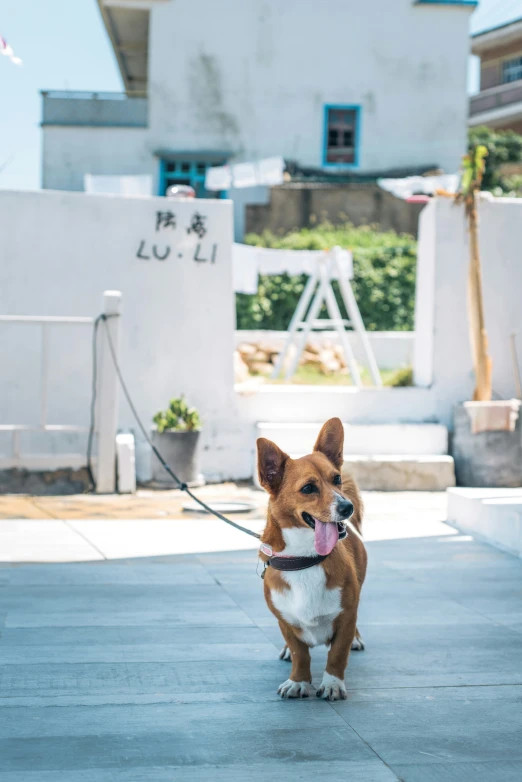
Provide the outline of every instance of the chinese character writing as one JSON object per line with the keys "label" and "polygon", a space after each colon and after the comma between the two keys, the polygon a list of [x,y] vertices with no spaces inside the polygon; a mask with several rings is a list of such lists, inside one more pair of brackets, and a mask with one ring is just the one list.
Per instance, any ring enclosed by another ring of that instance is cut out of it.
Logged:
{"label": "chinese character writing", "polygon": [[176,219],[175,214],[170,211],[162,212],[164,211],[157,211],[156,214],[156,231],[158,231],[162,228],[169,228],[176,229]]}
{"label": "chinese character writing", "polygon": [[187,229],[187,234],[194,233],[201,239],[206,235],[207,231],[205,224],[206,216],[202,216],[199,212],[195,212],[192,218],[190,225]]}

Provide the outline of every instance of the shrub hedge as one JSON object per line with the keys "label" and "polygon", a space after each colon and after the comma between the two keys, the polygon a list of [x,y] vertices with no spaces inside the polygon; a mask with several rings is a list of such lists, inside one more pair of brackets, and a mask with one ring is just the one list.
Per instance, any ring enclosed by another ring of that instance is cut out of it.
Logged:
{"label": "shrub hedge", "polygon": [[502,165],[510,163],[522,163],[522,135],[510,130],[500,131],[483,126],[479,126],[468,131],[468,144],[469,150],[479,145],[485,145],[488,150],[485,172],[482,183],[482,190],[488,190],[493,191],[495,195],[500,195],[505,192],[513,196],[520,196],[521,191],[520,182],[520,177],[510,177],[502,174]]}
{"label": "shrub hedge", "polygon": [[[325,223],[316,227],[303,229],[278,238],[268,230],[261,235],[246,235],[245,242],[251,245],[276,248],[316,250],[339,246],[351,249],[354,263],[353,289],[367,330],[376,331],[401,330],[413,330],[414,316],[416,261],[417,243],[413,237],[405,234],[399,235],[392,231],[382,232],[370,226],[356,228],[349,224],[335,226]],[[294,276],[284,274],[276,276],[260,276],[257,295],[236,294],[237,329],[250,329],[286,330],[306,282],[306,275]],[[346,315],[335,281],[334,288],[342,313]],[[320,317],[327,317],[326,307],[322,309]]]}

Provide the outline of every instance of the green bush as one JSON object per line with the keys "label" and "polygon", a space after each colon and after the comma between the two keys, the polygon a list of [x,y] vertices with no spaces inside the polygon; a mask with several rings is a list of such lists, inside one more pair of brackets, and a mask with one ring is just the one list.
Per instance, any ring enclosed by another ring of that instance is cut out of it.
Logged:
{"label": "green bush", "polygon": [[[306,250],[314,250],[331,248],[337,245],[351,250],[353,254],[354,268],[353,288],[366,329],[371,331],[412,330],[414,325],[415,282],[417,245],[414,238],[405,234],[399,235],[392,231],[382,232],[368,226],[356,228],[349,224],[337,227],[326,223],[316,227],[293,232],[283,237],[278,237],[267,231],[260,235],[250,234],[245,237],[246,244],[267,247]],[[236,294],[237,329],[249,329],[286,330],[307,280],[306,275],[296,276],[284,274],[276,276],[260,276],[257,295]],[[334,288],[342,314],[347,316],[335,281]],[[325,306],[319,317],[328,317]]]}
{"label": "green bush", "polygon": [[500,167],[506,163],[518,163],[522,161],[522,136],[513,131],[497,131],[485,126],[481,126],[468,130],[468,146],[470,150],[479,145],[484,145],[488,150],[488,155],[486,159],[486,166],[482,184],[482,190],[492,190],[497,196],[507,192],[511,195],[520,195],[520,178],[501,175]]}
{"label": "green bush", "polygon": [[390,373],[390,374],[386,379],[385,385],[395,387],[413,386],[413,369],[410,365],[406,367],[402,367]]}
{"label": "green bush", "polygon": [[164,411],[160,411],[153,417],[153,421],[156,425],[159,433],[166,431],[199,431],[201,428],[201,420],[199,414],[195,408],[188,406],[183,396],[170,400],[169,407]]}

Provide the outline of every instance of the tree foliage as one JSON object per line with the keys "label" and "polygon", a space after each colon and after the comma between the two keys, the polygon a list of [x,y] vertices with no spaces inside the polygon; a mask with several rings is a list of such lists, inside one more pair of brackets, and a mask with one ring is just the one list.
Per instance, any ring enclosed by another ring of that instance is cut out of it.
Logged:
{"label": "tree foliage", "polygon": [[482,183],[482,189],[494,191],[498,189],[502,192],[511,191],[513,178],[502,172],[502,165],[509,163],[522,163],[522,136],[513,131],[498,131],[485,126],[469,129],[468,138],[468,147],[470,152],[483,145],[487,150],[487,155],[485,171]]}
{"label": "tree foliage", "polygon": [[[371,331],[412,330],[414,325],[416,261],[417,244],[413,237],[405,234],[399,235],[392,231],[382,232],[367,226],[355,228],[350,223],[339,227],[326,223],[315,227],[293,232],[283,237],[278,237],[267,231],[260,235],[251,234],[246,237],[246,243],[266,247],[305,250],[315,250],[331,248],[337,245],[352,250],[354,263],[354,278],[352,285],[366,328]],[[237,329],[255,329],[286,330],[306,283],[306,275],[296,276],[284,274],[276,276],[261,276],[257,295],[236,294]],[[346,316],[337,285],[334,281],[334,289],[342,313]],[[319,317],[328,317],[325,307]]]}

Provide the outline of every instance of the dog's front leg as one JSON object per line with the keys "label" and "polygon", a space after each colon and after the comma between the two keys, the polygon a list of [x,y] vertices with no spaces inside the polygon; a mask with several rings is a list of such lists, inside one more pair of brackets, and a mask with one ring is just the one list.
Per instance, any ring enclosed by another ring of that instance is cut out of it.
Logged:
{"label": "dog's front leg", "polygon": [[338,621],[328,655],[326,669],[323,675],[322,683],[316,693],[318,697],[322,697],[330,701],[338,700],[347,698],[347,693],[344,678],[351,646],[356,632],[356,613],[346,616],[345,611]]}
{"label": "dog's front leg", "polygon": [[292,670],[289,678],[279,686],[278,693],[284,698],[308,698],[312,691],[311,682],[310,654],[309,647],[299,639],[291,627],[284,622],[279,621],[280,628],[286,643],[291,652]]}

